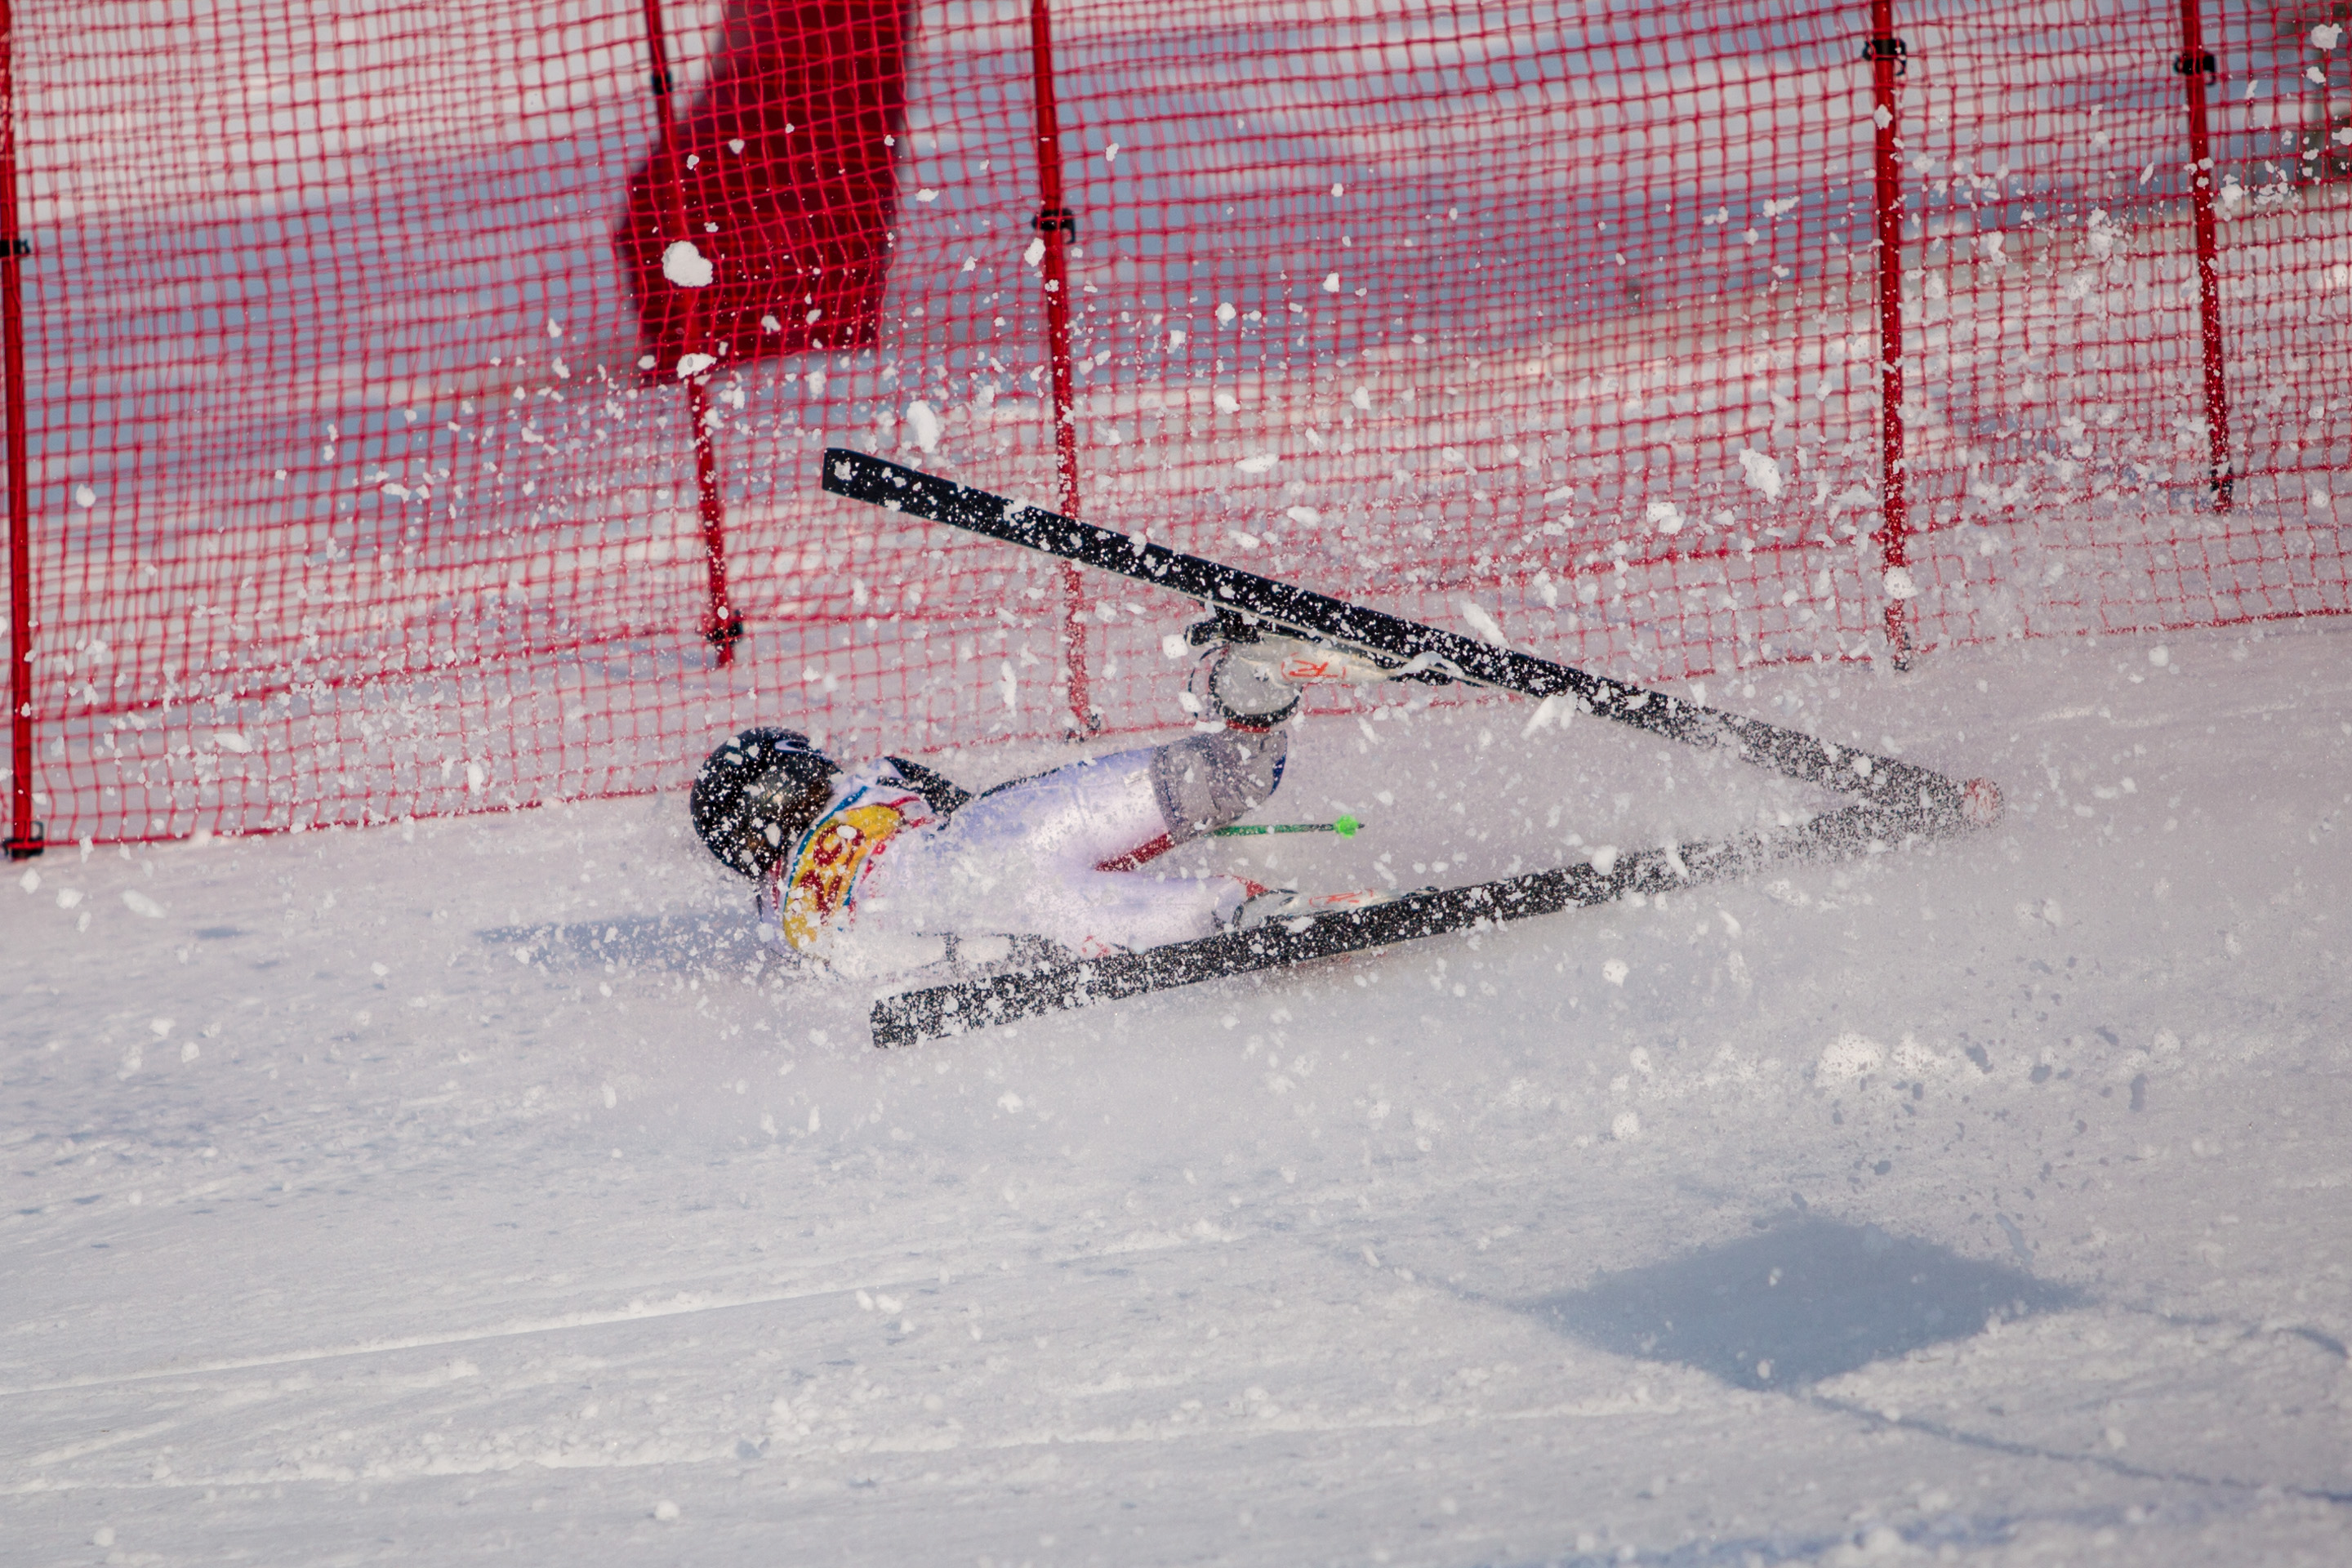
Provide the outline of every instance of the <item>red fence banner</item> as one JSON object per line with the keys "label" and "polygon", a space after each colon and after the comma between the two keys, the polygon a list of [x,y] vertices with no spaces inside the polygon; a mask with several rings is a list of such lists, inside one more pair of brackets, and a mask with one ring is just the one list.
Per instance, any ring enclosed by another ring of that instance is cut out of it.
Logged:
{"label": "red fence banner", "polygon": [[706,84],[629,180],[627,205],[616,240],[627,267],[651,378],[664,383],[734,359],[870,345],[877,331],[898,201],[898,136],[904,127],[907,8],[902,0],[732,0]]}

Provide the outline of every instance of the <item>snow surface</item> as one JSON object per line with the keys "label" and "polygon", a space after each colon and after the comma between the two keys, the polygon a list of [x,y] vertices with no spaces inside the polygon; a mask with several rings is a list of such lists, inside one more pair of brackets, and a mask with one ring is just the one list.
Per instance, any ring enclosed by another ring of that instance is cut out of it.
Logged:
{"label": "snow surface", "polygon": [[[0,1562],[1348,1563],[2339,1562],[2352,1513],[2346,1342],[2352,1335],[2345,1003],[2352,632],[2313,626],[2133,639],[1998,645],[1900,676],[1849,666],[1709,682],[1711,700],[2003,784],[2010,815],[1990,833],[879,1054],[865,1044],[862,996],[782,973],[753,944],[748,899],[693,844],[674,796],[144,850],[59,848],[0,885],[6,995],[0,1070]],[[1794,787],[1583,718],[1549,728],[1502,703],[1318,721],[1303,734],[1277,817],[1362,816],[1355,840],[1228,840],[1202,850],[1313,886],[1444,882],[1732,826],[1817,805]],[[935,759],[976,784],[1043,760],[1003,747]]]}

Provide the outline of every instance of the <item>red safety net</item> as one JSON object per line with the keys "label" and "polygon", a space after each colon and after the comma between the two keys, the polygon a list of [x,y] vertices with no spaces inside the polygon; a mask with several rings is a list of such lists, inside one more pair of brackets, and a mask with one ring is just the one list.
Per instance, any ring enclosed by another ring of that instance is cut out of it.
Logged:
{"label": "red safety net", "polygon": [[[1634,679],[1684,678],[1999,638],[2229,623],[2351,609],[2352,36],[2336,1],[1895,0],[1890,5],[1140,0],[204,0],[176,7],[41,0],[15,7],[10,58],[23,336],[26,692],[33,755],[18,804],[59,840],[296,828],[678,786],[714,738],[754,720],[799,725],[847,754],[1064,733],[1079,706],[1108,733],[1171,722],[1185,605],[1135,588],[822,496],[817,452],[844,443],[1053,506],[1192,550]],[[1059,124],[1040,164],[1042,89]]]}

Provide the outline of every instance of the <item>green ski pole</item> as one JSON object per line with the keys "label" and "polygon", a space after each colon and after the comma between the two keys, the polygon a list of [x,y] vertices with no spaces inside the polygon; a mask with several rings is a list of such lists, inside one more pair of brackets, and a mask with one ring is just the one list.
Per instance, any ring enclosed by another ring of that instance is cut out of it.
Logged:
{"label": "green ski pole", "polygon": [[1328,823],[1276,824],[1265,825],[1234,825],[1213,830],[1212,837],[1259,836],[1272,834],[1333,832],[1344,837],[1352,837],[1363,825],[1357,819],[1344,815]]}

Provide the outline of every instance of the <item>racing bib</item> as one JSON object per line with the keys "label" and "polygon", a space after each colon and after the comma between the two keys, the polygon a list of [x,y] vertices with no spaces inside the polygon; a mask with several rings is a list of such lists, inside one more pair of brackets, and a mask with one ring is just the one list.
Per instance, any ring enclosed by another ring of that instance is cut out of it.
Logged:
{"label": "racing bib", "polygon": [[856,882],[870,858],[905,824],[901,812],[888,805],[867,805],[847,807],[823,819],[803,842],[783,886],[781,911],[782,930],[788,943],[796,950],[807,950],[855,896]]}

